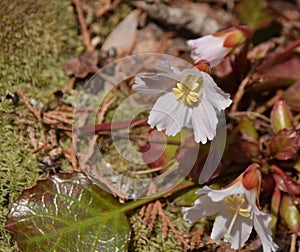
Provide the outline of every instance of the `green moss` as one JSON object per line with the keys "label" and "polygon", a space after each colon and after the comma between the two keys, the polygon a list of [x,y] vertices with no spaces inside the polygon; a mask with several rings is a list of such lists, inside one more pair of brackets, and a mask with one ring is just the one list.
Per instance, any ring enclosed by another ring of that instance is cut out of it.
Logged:
{"label": "green moss", "polygon": [[[171,252],[179,252],[183,251],[183,246],[178,240],[172,231],[169,229],[167,237],[162,237],[162,221],[160,216],[155,222],[153,230],[149,230],[137,212],[130,217],[130,221],[132,226],[133,231],[133,235],[130,246],[130,251],[139,252],[157,252],[162,251]],[[188,222],[183,219],[181,209],[182,208],[169,204],[165,210],[165,212],[168,217],[176,226],[177,230],[184,233],[190,230],[191,226]]]}
{"label": "green moss", "polygon": [[16,1],[1,1],[0,16],[0,25],[1,29],[0,38],[1,43],[0,52],[0,96],[4,95],[7,89],[14,90],[16,86],[23,85],[29,83],[34,86],[40,87],[44,86],[48,87],[64,84],[68,81],[61,68],[61,63],[70,58],[76,56],[76,49],[80,50],[81,39],[76,34],[76,25],[72,7],[69,0],[55,0],[51,1],[43,0],[18,0]]}
{"label": "green moss", "polygon": [[37,161],[32,149],[25,138],[18,132],[14,128],[11,123],[11,119],[1,118],[0,123],[0,150],[1,148],[0,157],[0,208],[0,251],[17,251],[11,246],[13,245],[12,236],[9,232],[5,231],[3,227],[5,220],[7,214],[13,201],[20,195],[20,190],[30,187],[34,185],[37,179],[41,178],[40,171]]}

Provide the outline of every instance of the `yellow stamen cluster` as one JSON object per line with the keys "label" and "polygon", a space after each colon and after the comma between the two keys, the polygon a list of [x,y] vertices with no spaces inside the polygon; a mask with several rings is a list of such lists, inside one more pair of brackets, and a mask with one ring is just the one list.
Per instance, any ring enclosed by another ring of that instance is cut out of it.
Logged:
{"label": "yellow stamen cluster", "polygon": [[199,101],[198,95],[197,92],[193,91],[196,90],[199,86],[199,84],[198,83],[194,83],[192,87],[190,88],[184,84],[180,83],[177,83],[177,87],[172,89],[177,99],[182,99],[180,100],[189,106],[191,106]]}
{"label": "yellow stamen cluster", "polygon": [[230,234],[233,226],[235,222],[238,215],[249,218],[251,215],[251,207],[247,201],[246,202],[245,196],[243,193],[242,195],[238,195],[228,196],[222,201],[229,207],[227,209],[231,212],[233,213],[233,217],[227,232],[224,236],[227,239],[229,239],[231,235]]}

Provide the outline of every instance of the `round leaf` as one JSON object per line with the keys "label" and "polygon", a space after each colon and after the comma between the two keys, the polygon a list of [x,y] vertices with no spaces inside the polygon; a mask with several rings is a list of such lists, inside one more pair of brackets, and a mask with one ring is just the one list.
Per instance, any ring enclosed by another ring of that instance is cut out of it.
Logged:
{"label": "round leaf", "polygon": [[82,173],[75,173],[73,174],[61,174],[55,175],[46,180],[39,181],[35,187],[23,191],[19,199],[13,203],[11,210],[7,217],[6,228],[15,234],[15,238],[20,248],[24,251],[107,251],[126,251],[127,244],[130,234],[130,227],[125,214],[125,206],[118,203],[112,196],[93,184]]}

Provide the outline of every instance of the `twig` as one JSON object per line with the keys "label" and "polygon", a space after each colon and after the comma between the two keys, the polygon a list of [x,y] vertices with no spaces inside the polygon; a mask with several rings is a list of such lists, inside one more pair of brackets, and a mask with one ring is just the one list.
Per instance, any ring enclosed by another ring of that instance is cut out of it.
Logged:
{"label": "twig", "polygon": [[73,151],[73,147],[69,148],[65,147],[64,146],[62,150],[64,157],[65,155],[65,157],[72,165],[74,171],[81,171],[81,170],[78,166],[77,158],[74,149]]}
{"label": "twig", "polygon": [[73,1],[75,5],[78,16],[78,19],[80,24],[83,37],[83,42],[85,46],[87,51],[89,52],[94,51],[94,48],[92,44],[91,45],[91,40],[90,35],[88,31],[86,20],[84,16],[83,11],[82,5],[80,0],[73,0]]}
{"label": "twig", "polygon": [[67,86],[67,89],[73,89],[75,84],[76,78],[77,77],[72,77],[69,82]]}
{"label": "twig", "polygon": [[95,12],[96,17],[98,18],[102,16],[107,13],[107,12],[115,9],[121,2],[121,0],[116,0],[112,3],[111,4],[111,0],[104,0],[106,1],[100,0],[99,3],[99,4]]}
{"label": "twig", "polygon": [[31,141],[32,147],[33,145],[35,152],[38,148],[38,139],[37,141],[34,127],[30,126],[27,129],[29,133],[30,143]]}
{"label": "twig", "polygon": [[291,237],[290,249],[289,252],[296,252],[296,243],[297,235],[296,234],[292,234]]}
{"label": "twig", "polygon": [[51,128],[49,132],[50,136],[50,141],[53,147],[59,146],[58,145],[57,137],[56,133],[56,130],[52,128]]}
{"label": "twig", "polygon": [[230,115],[228,116],[234,118],[238,117],[247,116],[251,119],[252,117],[259,118],[265,121],[269,124],[272,121],[269,118],[259,113],[251,111],[242,111],[240,112],[231,112],[227,115]]}
{"label": "twig", "polygon": [[282,90],[278,90],[275,95],[274,97],[273,97],[269,100],[263,105],[258,107],[255,111],[258,113],[263,113],[269,108],[273,106],[277,101],[281,99],[283,95],[283,91]]}
{"label": "twig", "polygon": [[55,119],[54,120],[62,122],[67,124],[72,125],[72,120],[65,118],[66,114],[69,114],[67,113],[56,111],[50,111],[45,113],[44,112],[44,116],[45,120],[46,118],[51,120]]}
{"label": "twig", "polygon": [[34,151],[33,153],[37,153],[41,150],[46,148],[46,147],[50,142],[50,140],[48,140],[45,142]]}
{"label": "twig", "polygon": [[19,89],[16,91],[18,95],[22,98],[25,104],[28,108],[35,116],[38,120],[40,123],[42,120],[41,115],[41,111],[40,111],[33,106],[32,105],[29,100],[27,96],[24,93],[22,89]]}
{"label": "twig", "polygon": [[236,111],[237,109],[240,101],[243,96],[245,92],[245,88],[247,85],[249,81],[250,77],[249,73],[243,80],[240,85],[236,94],[235,95],[234,99],[233,100],[233,104],[231,108],[231,113],[237,112]]}

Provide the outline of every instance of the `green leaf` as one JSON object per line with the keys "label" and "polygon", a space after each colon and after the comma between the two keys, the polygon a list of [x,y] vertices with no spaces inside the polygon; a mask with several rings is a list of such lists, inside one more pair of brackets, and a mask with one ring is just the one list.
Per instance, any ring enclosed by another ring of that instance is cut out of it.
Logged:
{"label": "green leaf", "polygon": [[294,154],[298,151],[299,147],[299,136],[296,131],[292,128],[288,128],[290,129],[285,129],[281,130],[278,132],[271,138],[269,146],[270,154],[279,160],[286,160],[292,158]]}
{"label": "green leaf", "polygon": [[271,124],[274,132],[277,132],[283,129],[286,129],[292,127],[292,115],[289,107],[286,103],[286,102],[281,100],[277,102],[276,103],[273,107],[271,114]]}
{"label": "green leaf", "polygon": [[300,214],[297,208],[294,204],[292,199],[290,196],[284,195],[282,199],[281,206],[281,212],[280,212],[283,219],[284,220],[291,231],[296,233],[299,231],[300,225]]}
{"label": "green leaf", "polygon": [[87,177],[80,173],[72,174],[60,174],[52,176],[48,180],[39,181],[36,186],[23,191],[19,199],[13,203],[11,210],[7,217],[6,228],[15,234],[15,238],[20,248],[24,251],[102,251],[126,251],[127,245],[130,235],[130,227],[127,219],[125,213],[128,209],[128,205],[122,205],[113,197],[109,194],[90,182]]}
{"label": "green leaf", "polygon": [[250,120],[247,116],[243,116],[245,117],[242,117],[238,127],[239,127],[239,130],[242,135],[243,139],[249,141],[253,142],[257,142],[259,137],[259,136],[255,128]]}
{"label": "green leaf", "polygon": [[275,18],[275,17],[271,12],[266,9],[266,1],[262,0],[243,0],[237,7],[237,13],[241,22],[250,27],[256,30],[268,26]]}

